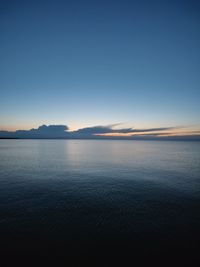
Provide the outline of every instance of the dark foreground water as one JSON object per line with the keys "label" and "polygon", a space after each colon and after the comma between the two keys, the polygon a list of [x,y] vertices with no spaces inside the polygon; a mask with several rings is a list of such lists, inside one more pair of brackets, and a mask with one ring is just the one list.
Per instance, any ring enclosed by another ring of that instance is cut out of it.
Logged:
{"label": "dark foreground water", "polygon": [[183,266],[187,261],[187,266],[196,266],[198,258],[198,251],[200,236],[200,142],[138,141],[68,140],[0,140],[0,251],[2,256],[9,258],[20,257],[28,259],[29,263],[39,255],[46,259],[64,260],[72,265],[90,262],[94,266],[98,263],[102,266],[110,266],[117,262],[121,262],[121,266],[137,266],[136,261],[149,261],[153,262],[159,258],[162,262],[161,267],[167,261],[173,266]]}

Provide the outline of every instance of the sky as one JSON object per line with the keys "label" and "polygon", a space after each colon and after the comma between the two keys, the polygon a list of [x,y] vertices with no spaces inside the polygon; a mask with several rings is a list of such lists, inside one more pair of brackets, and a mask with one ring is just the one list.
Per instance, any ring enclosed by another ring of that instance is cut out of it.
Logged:
{"label": "sky", "polygon": [[71,131],[94,126],[107,126],[120,123],[120,128],[148,129],[155,128],[170,128],[189,133],[200,130],[200,107],[199,103],[200,95],[200,5],[199,1],[185,0],[142,0],[134,1],[122,0],[92,1],[70,0],[66,1],[56,0],[51,1],[37,0],[20,1],[0,0],[0,96],[0,130],[14,131],[19,130],[37,129],[40,125],[67,125]]}

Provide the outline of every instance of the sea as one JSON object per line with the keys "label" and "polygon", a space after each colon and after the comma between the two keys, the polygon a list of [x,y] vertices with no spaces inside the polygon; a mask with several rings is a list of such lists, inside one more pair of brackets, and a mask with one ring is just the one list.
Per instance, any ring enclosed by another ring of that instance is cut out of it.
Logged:
{"label": "sea", "polygon": [[[198,266],[200,238],[200,142],[170,141],[99,140],[98,140],[25,140],[15,139],[11,140],[0,140],[0,252],[3,259],[25,258],[30,262],[39,255],[47,260],[64,260],[68,266],[82,266],[87,263],[92,263],[92,266],[115,266],[117,262],[122,266],[142,266],[135,263],[144,261],[154,263],[155,260],[161,260],[161,267],[168,261],[168,266]],[[154,266],[147,263],[146,266]]]}

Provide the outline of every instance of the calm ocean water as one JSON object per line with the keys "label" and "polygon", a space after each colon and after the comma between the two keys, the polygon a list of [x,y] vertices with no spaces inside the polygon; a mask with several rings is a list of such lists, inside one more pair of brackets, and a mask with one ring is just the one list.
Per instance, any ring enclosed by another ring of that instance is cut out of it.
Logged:
{"label": "calm ocean water", "polygon": [[121,254],[126,258],[138,253],[149,253],[156,254],[168,252],[168,256],[174,253],[196,252],[200,236],[200,142],[141,141],[81,140],[0,140],[0,224],[1,252],[10,255],[15,254],[42,253],[60,255],[64,255],[73,261],[82,260],[88,257],[101,257],[107,254],[111,257]]}

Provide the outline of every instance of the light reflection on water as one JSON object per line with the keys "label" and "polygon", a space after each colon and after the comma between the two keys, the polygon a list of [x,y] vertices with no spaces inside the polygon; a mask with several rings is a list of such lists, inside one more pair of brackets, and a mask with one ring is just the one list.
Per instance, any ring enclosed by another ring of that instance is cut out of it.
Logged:
{"label": "light reflection on water", "polygon": [[0,140],[0,160],[1,174],[0,179],[3,180],[4,174],[14,180],[15,175],[22,178],[47,179],[71,179],[67,174],[72,173],[80,178],[83,183],[82,177],[84,174],[84,180],[87,174],[91,176],[93,180],[100,179],[100,176],[110,179],[148,180],[158,183],[166,183],[166,185],[170,185],[175,189],[185,191],[191,191],[191,193],[199,192],[200,155],[200,143],[196,142],[142,141],[79,140],[78,140]]}
{"label": "light reflection on water", "polygon": [[200,199],[200,143],[196,142],[142,141],[80,140],[0,140],[0,233],[5,249],[31,249],[49,244],[53,244],[57,241],[65,243],[62,248],[67,246],[68,242],[86,242],[86,247],[95,245],[106,240],[120,245],[122,239],[130,241],[125,246],[131,248],[137,243],[148,244],[151,240],[150,236],[144,240],[145,235],[156,237],[159,242],[172,243],[177,247],[194,244],[198,238]]}

